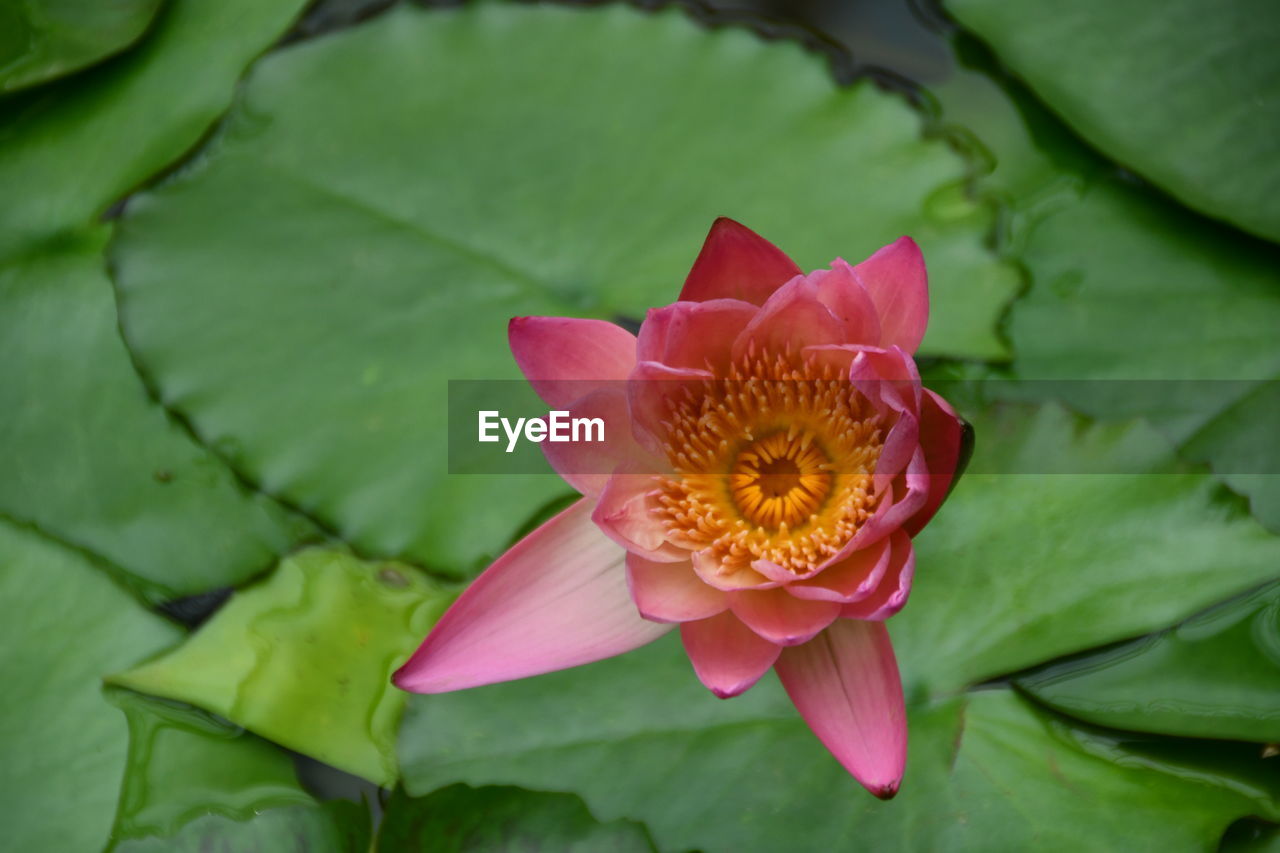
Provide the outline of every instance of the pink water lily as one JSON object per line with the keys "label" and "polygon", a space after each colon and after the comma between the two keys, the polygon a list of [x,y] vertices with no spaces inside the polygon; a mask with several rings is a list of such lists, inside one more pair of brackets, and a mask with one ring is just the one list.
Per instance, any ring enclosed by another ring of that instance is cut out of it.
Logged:
{"label": "pink water lily", "polygon": [[608,321],[527,316],[510,322],[510,344],[522,371],[548,406],[605,421],[608,441],[543,445],[553,466],[583,497],[516,544],[468,587],[394,679],[403,690],[438,693],[530,676],[615,656],[652,641],[677,624],[697,678],[719,697],[740,695],[772,667],[813,732],[854,777],[879,798],[897,793],[906,760],[906,718],[899,672],[884,622],[906,603],[915,569],[912,538],[934,514],[950,489],[964,446],[964,424],[946,402],[922,385],[912,356],[926,331],[928,295],[924,262],[916,243],[904,236],[855,266],[840,260],[806,275],[778,248],[736,222],[721,218],[713,226],[676,302],[649,312],[636,336]]}

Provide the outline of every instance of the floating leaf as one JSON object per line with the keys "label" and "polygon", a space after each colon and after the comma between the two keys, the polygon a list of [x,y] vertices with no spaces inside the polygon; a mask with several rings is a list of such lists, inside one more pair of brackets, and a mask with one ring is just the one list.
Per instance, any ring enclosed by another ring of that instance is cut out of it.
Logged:
{"label": "floating leaf", "polygon": [[906,232],[917,236],[930,260],[934,313],[926,348],[933,353],[1001,357],[993,320],[1018,284],[1012,270],[994,261],[982,242],[991,218],[960,191],[965,164],[941,142],[922,138],[920,117],[903,99],[863,83],[839,90],[815,55],[735,29],[705,33],[678,10],[649,15],[621,6],[587,10],[477,3],[453,11],[399,9],[359,28],[280,51],[258,65],[224,131],[189,172],[131,205],[114,252],[126,335],[167,402],[178,408],[253,481],[322,517],[363,550],[454,570],[483,566],[527,513],[564,489],[553,476],[501,479],[448,476],[443,406],[447,380],[515,378],[504,334],[509,317],[523,313],[637,317],[674,297],[714,216],[731,214],[770,236],[807,268],[826,264],[838,253],[855,259]]}
{"label": "floating leaf", "polygon": [[238,593],[185,643],[163,657],[111,678],[111,682],[145,693],[186,702],[207,709],[270,740],[367,779],[389,787],[398,777],[393,741],[407,695],[390,685],[390,676],[418,644],[452,597],[413,568],[405,565],[365,563],[342,551],[310,549],[285,560],[267,580]]}

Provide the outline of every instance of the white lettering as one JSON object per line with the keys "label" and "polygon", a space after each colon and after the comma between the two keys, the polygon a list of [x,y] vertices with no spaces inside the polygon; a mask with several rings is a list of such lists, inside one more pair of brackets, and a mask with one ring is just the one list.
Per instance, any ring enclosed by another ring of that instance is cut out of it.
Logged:
{"label": "white lettering", "polygon": [[[572,441],[604,442],[604,422],[602,418],[574,418],[572,422]],[[579,439],[579,427],[583,429],[584,436]],[[592,437],[592,428],[596,429],[596,437]]]}
{"label": "white lettering", "polygon": [[478,411],[478,441],[487,443],[500,442],[502,437],[497,434],[499,426],[507,439],[505,452],[512,453],[522,436],[527,440],[536,443],[547,441],[559,443],[572,442],[604,442],[605,424],[603,418],[573,418],[567,410],[550,411],[547,418],[518,418],[514,420],[503,417],[495,410]]}
{"label": "white lettering", "polygon": [[499,442],[499,436],[489,434],[490,430],[497,428],[499,424],[489,419],[499,417],[499,411],[478,411],[478,442]]}
{"label": "white lettering", "polygon": [[553,442],[566,442],[570,440],[568,430],[570,426],[569,411],[556,410],[549,413],[549,421],[550,427],[549,440]]}
{"label": "white lettering", "polygon": [[521,428],[525,423],[526,419],[522,418],[517,419],[513,429],[510,421],[505,418],[501,418],[501,422],[509,440],[506,450],[507,454],[513,452],[516,443],[519,437]]}

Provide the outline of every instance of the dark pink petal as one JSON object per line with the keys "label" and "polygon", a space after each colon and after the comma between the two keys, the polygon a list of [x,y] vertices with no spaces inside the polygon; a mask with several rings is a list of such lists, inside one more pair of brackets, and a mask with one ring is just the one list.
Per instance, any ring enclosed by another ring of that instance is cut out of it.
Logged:
{"label": "dark pink petal", "polygon": [[785,588],[789,593],[799,598],[832,601],[846,604],[866,598],[880,586],[890,563],[889,539],[885,538],[859,551],[854,552],[838,562],[824,569],[814,577],[789,584]]}
{"label": "dark pink petal", "polygon": [[897,414],[896,420],[885,439],[873,473],[873,486],[876,492],[880,492],[905,469],[920,446],[918,420],[912,411],[903,411]]}
{"label": "dark pink petal", "polygon": [[817,270],[809,274],[809,279],[817,284],[817,297],[843,325],[843,344],[878,346],[881,338],[881,325],[874,303],[847,263],[838,257],[828,270]]}
{"label": "dark pink petal", "polygon": [[890,559],[888,569],[881,584],[871,595],[859,601],[844,605],[841,615],[841,619],[854,619],[882,621],[897,613],[905,604],[910,592],[914,574],[915,560],[911,539],[903,530],[896,530],[890,538]]}
{"label": "dark pink petal", "polygon": [[888,800],[896,794],[905,768],[907,739],[905,706],[898,668],[884,623],[841,619],[809,643],[784,649],[775,667],[785,689],[813,732],[843,766],[875,796]]}
{"label": "dark pink petal", "polygon": [[880,321],[881,333],[880,346],[898,346],[910,354],[916,351],[924,335],[928,320],[929,300],[926,269],[921,251],[912,239],[905,236],[882,248],[852,269],[864,286],[876,306]]}
{"label": "dark pink petal", "polygon": [[832,601],[805,600],[794,597],[781,588],[771,589],[739,590],[729,593],[730,608],[745,624],[762,637],[772,643],[789,646],[806,642],[832,623],[839,615],[842,605]]}
{"label": "dark pink petal", "polygon": [[733,344],[733,359],[737,361],[750,353],[766,353],[781,354],[788,351],[798,352],[807,347],[844,344],[845,340],[845,324],[818,298],[819,284],[810,277],[793,279],[778,290],[767,300]]}
{"label": "dark pink petal", "polygon": [[754,685],[779,657],[780,647],[762,639],[730,612],[726,612],[700,621],[686,622],[681,625],[681,635],[685,649],[700,680],[719,698],[727,698],[738,695]]}
{"label": "dark pink petal", "polygon": [[759,311],[759,306],[733,299],[717,299],[701,302],[679,302],[649,311],[637,337],[637,360],[656,362],[672,368],[710,369],[722,375],[728,368],[733,342]]}
{"label": "dark pink petal", "polygon": [[658,562],[677,562],[689,559],[689,552],[668,543],[666,525],[654,512],[653,494],[656,488],[655,476],[649,473],[638,474],[619,471],[611,477],[600,495],[591,517],[603,533],[627,551]]}
{"label": "dark pink petal", "polygon": [[692,553],[692,561],[695,571],[704,582],[717,589],[728,591],[743,589],[760,589],[777,587],[779,583],[761,574],[752,567],[746,567],[735,564],[725,564],[710,548]]}
{"label": "dark pink petal", "polygon": [[934,392],[925,389],[920,410],[920,440],[929,474],[928,497],[923,506],[903,527],[913,537],[925,526],[949,494],[959,466],[963,442],[964,424],[949,404]]}
{"label": "dark pink petal", "polygon": [[791,259],[771,243],[736,221],[721,216],[714,222],[680,294],[680,301],[704,301],[723,298],[736,299],[759,305],[763,304],[776,289],[801,272]]}
{"label": "dark pink petal", "polygon": [[536,675],[608,658],[644,645],[661,635],[669,627],[641,618],[627,590],[622,550],[600,533],[590,519],[590,502],[582,499],[525,537],[490,566],[447,611],[411,658],[393,675],[396,686],[417,693],[440,693]]}
{"label": "dark pink petal", "polygon": [[593,431],[590,436],[580,434],[580,440],[562,442],[544,441],[540,446],[551,467],[581,494],[596,497],[602,492],[614,471],[621,466],[636,470],[660,471],[661,462],[637,443],[633,436],[625,383],[615,382],[598,388],[566,407],[570,418],[598,419],[604,423],[604,441],[588,440],[598,436]]}
{"label": "dark pink petal", "polygon": [[640,557],[635,554],[628,554],[626,562],[628,583],[632,597],[641,615],[648,619],[661,622],[686,622],[706,619],[728,609],[728,601],[725,593],[706,584],[696,574],[690,561],[678,562],[657,562]]}
{"label": "dark pink petal", "polygon": [[509,343],[518,366],[541,398],[552,407],[563,408],[592,390],[592,381],[625,381],[636,363],[636,339],[631,333],[612,323],[603,320],[551,317],[516,317],[509,322]]}
{"label": "dark pink petal", "polygon": [[913,358],[906,352],[896,347],[885,349],[869,347],[857,347],[849,369],[849,381],[883,413],[891,411],[918,413],[922,390],[919,373]]}

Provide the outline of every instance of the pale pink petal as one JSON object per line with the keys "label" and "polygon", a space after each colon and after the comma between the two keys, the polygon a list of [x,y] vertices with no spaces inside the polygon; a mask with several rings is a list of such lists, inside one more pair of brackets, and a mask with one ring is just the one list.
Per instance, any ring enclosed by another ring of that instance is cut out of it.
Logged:
{"label": "pale pink petal", "polygon": [[853,268],[854,273],[864,286],[876,306],[882,331],[880,345],[886,347],[896,345],[911,354],[916,351],[924,335],[928,320],[929,300],[926,268],[921,251],[912,239],[905,236],[879,250]]}
{"label": "pale pink petal", "polygon": [[744,623],[763,638],[775,644],[790,646],[806,642],[832,623],[839,615],[842,606],[839,602],[799,599],[780,589],[739,590],[728,593],[731,609]]}
{"label": "pale pink petal", "polygon": [[841,344],[845,342],[844,325],[818,297],[819,283],[809,278],[793,279],[778,290],[768,299],[733,344],[733,357],[735,361],[751,353],[771,353],[776,355],[789,351],[798,352],[806,347]]}
{"label": "pale pink petal", "polygon": [[616,656],[654,640],[670,627],[641,618],[628,592],[623,561],[624,552],[601,533],[590,520],[590,502],[582,499],[529,534],[490,566],[447,611],[411,658],[395,674],[394,683],[405,690],[421,693],[440,693],[536,675]]}
{"label": "pale pink petal", "polygon": [[759,306],[735,299],[716,299],[702,302],[677,302],[648,312],[637,339],[637,360],[657,362],[669,367],[679,368],[710,369],[722,375],[728,368],[733,342],[759,311]]}
{"label": "pale pink petal", "polygon": [[890,538],[884,538],[868,547],[849,555],[840,561],[824,569],[814,577],[789,584],[785,588],[787,592],[799,598],[814,600],[827,600],[846,604],[863,599],[872,594],[881,584],[890,563]]}
{"label": "pale pink petal", "polygon": [[633,434],[625,383],[615,382],[603,386],[568,405],[569,419],[596,419],[603,425],[603,441],[598,441],[599,433],[591,426],[591,431],[579,430],[579,441],[553,441],[550,437],[541,444],[542,451],[554,470],[582,494],[596,498],[603,490],[614,471],[621,466],[631,470],[659,472],[664,462],[637,444]]}
{"label": "pale pink petal", "polygon": [[627,379],[636,362],[636,339],[631,333],[612,323],[603,320],[553,317],[517,317],[510,320],[508,332],[509,343],[517,364],[538,395],[551,407],[563,408],[594,389],[596,381],[613,382]]}
{"label": "pale pink petal", "polygon": [[879,587],[869,596],[859,601],[843,605],[841,619],[856,619],[882,621],[897,613],[905,605],[911,589],[914,574],[915,562],[914,550],[910,537],[901,530],[896,530],[890,538],[890,559],[888,569]]}
{"label": "pale pink petal", "polygon": [[689,552],[668,543],[666,525],[654,511],[655,507],[653,498],[657,485],[654,474],[648,473],[630,473],[621,469],[611,477],[600,495],[591,517],[604,534],[628,551],[649,559],[664,562],[675,562],[689,559]]}
{"label": "pale pink petal", "polygon": [[779,582],[766,577],[751,567],[735,564],[727,564],[710,549],[694,552],[691,559],[696,573],[707,584],[718,589],[728,591],[742,589],[754,589],[773,588],[779,586]]}
{"label": "pale pink petal", "polygon": [[771,243],[736,221],[721,216],[714,222],[680,294],[680,301],[704,301],[723,298],[738,299],[757,305],[763,304],[774,291],[802,271],[785,254]]}
{"label": "pale pink petal", "polygon": [[907,739],[905,706],[900,677],[887,631],[883,623],[841,619],[809,643],[784,649],[775,667],[785,689],[810,728],[840,763],[875,796],[886,799],[895,796],[905,769]]}
{"label": "pale pink petal", "polygon": [[725,592],[705,584],[696,574],[690,561],[678,562],[657,562],[629,553],[626,562],[628,583],[632,597],[640,613],[646,618],[661,622],[686,622],[705,619],[720,613],[729,608]]}
{"label": "pale pink petal", "polygon": [[903,526],[912,537],[924,527],[947,497],[964,462],[962,456],[965,451],[965,424],[946,401],[932,391],[925,389],[920,408],[920,441],[929,475],[928,497],[921,509]]}
{"label": "pale pink petal", "polygon": [[817,297],[843,325],[843,344],[868,345],[878,345],[881,338],[880,320],[874,303],[847,263],[842,259],[837,258],[828,270],[817,270],[809,274],[809,279],[818,285]]}
{"label": "pale pink petal", "polygon": [[727,698],[738,695],[754,685],[778,658],[781,647],[763,640],[729,611],[700,621],[686,622],[681,625],[681,635],[685,649],[697,675],[704,685],[720,698]]}

